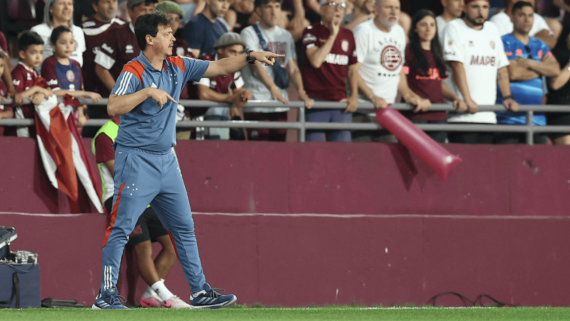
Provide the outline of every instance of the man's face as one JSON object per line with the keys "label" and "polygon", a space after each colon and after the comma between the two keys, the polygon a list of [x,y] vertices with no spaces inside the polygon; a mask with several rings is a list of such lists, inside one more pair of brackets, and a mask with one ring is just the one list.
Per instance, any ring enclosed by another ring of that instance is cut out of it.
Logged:
{"label": "man's face", "polygon": [[230,6],[231,0],[207,0],[207,4],[208,4],[212,13],[217,17],[224,17],[227,12],[228,11]]}
{"label": "man's face", "polygon": [[116,17],[116,11],[118,7],[118,1],[116,0],[98,0],[100,1],[96,4],[92,4],[92,6],[96,14],[100,16],[103,20],[108,21]]}
{"label": "man's face", "polygon": [[138,5],[133,7],[132,9],[128,9],[128,14],[131,20],[132,25],[134,26],[138,17],[143,15],[146,14],[154,12],[155,8],[155,3],[152,3],[148,5],[147,6],[145,2],[143,2]]}
{"label": "man's face", "polygon": [[43,51],[44,45],[30,45],[25,51],[20,49],[19,54],[20,58],[24,63],[26,66],[34,68],[39,66],[42,62],[43,58]]}
{"label": "man's face", "polygon": [[442,4],[444,7],[444,11],[448,12],[450,14],[454,17],[458,18],[462,16],[461,15],[464,9],[464,0],[442,0]]}
{"label": "man's face", "polygon": [[266,24],[269,28],[274,27],[277,23],[278,18],[281,11],[281,6],[280,2],[270,2],[260,7],[255,10],[260,17],[264,24]]}
{"label": "man's face", "polygon": [[171,24],[172,30],[175,34],[179,27],[181,18],[179,14],[173,13],[168,13],[168,16],[170,16],[172,21]]}
{"label": "man's face", "polygon": [[154,52],[158,55],[172,56],[173,51],[173,47],[175,39],[173,35],[172,29],[173,28],[169,25],[158,24],[158,31],[156,37],[152,38],[153,37],[147,34],[147,42],[149,37],[152,39],[152,43]]}
{"label": "man's face", "polygon": [[534,9],[528,6],[514,12],[511,19],[513,23],[513,29],[518,32],[525,35],[529,33],[533,25],[534,21]]}
{"label": "man's face", "polygon": [[221,59],[238,56],[238,55],[242,54],[245,48],[241,45],[239,44],[235,44],[237,45],[233,45],[223,48],[218,48],[218,58]]}
{"label": "man's face", "polygon": [[490,7],[488,2],[483,0],[477,0],[479,1],[474,1],[466,5],[464,9],[465,14],[465,18],[474,26],[482,26],[487,19],[489,14],[489,9]]}
{"label": "man's face", "polygon": [[[340,21],[344,17],[346,6],[345,0],[328,0],[321,8],[322,21],[325,23],[329,23],[335,20]],[[345,6],[344,8],[341,6]]]}
{"label": "man's face", "polygon": [[382,25],[387,28],[390,28],[397,24],[400,13],[400,0],[378,0],[375,9],[376,20]]}

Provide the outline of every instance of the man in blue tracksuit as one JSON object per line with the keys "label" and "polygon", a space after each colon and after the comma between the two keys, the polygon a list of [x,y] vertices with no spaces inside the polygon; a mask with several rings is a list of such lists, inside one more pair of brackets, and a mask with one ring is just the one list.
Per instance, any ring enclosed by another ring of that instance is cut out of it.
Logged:
{"label": "man in blue tracksuit", "polygon": [[[248,64],[260,63],[273,64],[278,55],[268,52],[248,52],[239,56],[211,62],[171,56],[174,40],[169,17],[161,12],[140,16],[135,23],[135,32],[141,51],[140,55],[125,65],[110,96],[107,109],[110,116],[121,116],[121,123],[115,142],[115,184],[111,222],[106,232],[102,254],[102,281],[100,290],[92,309],[127,309],[119,300],[116,286],[123,249],[141,213],[150,204],[173,239],[179,259],[192,292],[190,299],[192,308],[220,308],[236,302],[237,297],[233,295],[220,295],[207,284],[202,270],[188,197],[173,148],[176,144],[175,135],[175,123],[178,99],[185,82],[196,81],[203,77],[209,78],[236,72]],[[157,287],[154,291],[159,293],[161,289]]]}

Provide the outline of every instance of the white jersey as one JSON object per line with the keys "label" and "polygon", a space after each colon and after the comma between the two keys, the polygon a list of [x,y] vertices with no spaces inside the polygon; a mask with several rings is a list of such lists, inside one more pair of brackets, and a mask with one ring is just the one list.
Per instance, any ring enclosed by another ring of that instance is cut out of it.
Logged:
{"label": "white jersey", "polygon": [[[497,73],[499,69],[509,65],[504,49],[502,40],[494,24],[490,22],[485,22],[482,30],[477,30],[470,27],[461,19],[457,19],[447,24],[444,39],[444,60],[461,62],[465,70],[467,82],[471,98],[479,105],[495,105],[497,90]],[[496,123],[495,112],[479,112],[475,114],[449,114],[447,122]],[[451,88],[460,98],[462,96],[454,81]]]}
{"label": "white jersey", "polygon": [[[78,62],[83,67],[83,53],[86,49],[85,37],[82,29],[78,26],[72,25],[72,32],[75,43],[75,48],[73,52],[69,58],[74,60]],[[54,50],[51,45],[50,37],[53,30],[53,28],[44,23],[31,27],[31,31],[37,32],[44,42],[43,57],[43,61],[54,54]]]}
{"label": "white jersey", "polygon": [[438,32],[438,37],[441,44],[443,45],[443,41],[445,28],[447,26],[448,22],[445,21],[441,15],[436,17],[436,21]]}
{"label": "white jersey", "polygon": [[[290,60],[296,60],[295,46],[293,38],[290,32],[285,29],[275,26],[273,30],[267,30],[260,26],[258,21],[257,25],[270,51],[277,54],[285,55],[285,58],[277,58],[276,60],[282,67],[286,68]],[[242,76],[245,83],[244,87],[252,92],[253,100],[273,100],[270,90],[265,85],[254,71],[252,66],[247,66],[242,69]],[[253,26],[248,26],[241,31],[241,37],[246,44],[246,48],[257,51],[264,51],[261,45],[260,40]],[[243,111],[250,112],[281,112],[288,111],[290,108],[247,108]],[[267,65],[263,67],[272,81],[274,79],[273,68]],[[287,90],[279,88],[282,96],[288,100]]]}
{"label": "white jersey", "polygon": [[[381,30],[375,25],[374,20],[369,20],[357,26],[354,31],[358,61],[362,64],[360,68],[360,73],[366,84],[373,92],[377,96],[385,99],[388,104],[394,103],[397,95],[400,75],[405,59],[406,36],[403,28],[397,24],[393,26],[389,32],[385,32]],[[368,100],[370,98],[361,96],[361,98]]]}
{"label": "white jersey", "polygon": [[[500,36],[512,33],[513,31],[513,24],[510,17],[503,11],[490,18],[490,21],[495,24],[499,32]],[[552,32],[544,18],[538,14],[534,12],[534,22],[529,34],[532,38],[533,37],[540,32],[545,29]]]}

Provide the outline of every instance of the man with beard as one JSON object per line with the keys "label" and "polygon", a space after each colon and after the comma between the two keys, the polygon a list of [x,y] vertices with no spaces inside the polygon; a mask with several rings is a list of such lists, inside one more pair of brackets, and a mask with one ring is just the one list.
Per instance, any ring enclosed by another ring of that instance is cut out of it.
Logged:
{"label": "man with beard", "polygon": [[[421,98],[410,90],[402,67],[405,60],[406,35],[403,28],[397,23],[400,15],[400,0],[376,0],[375,18],[362,23],[354,29],[354,35],[357,46],[356,50],[358,59],[361,64],[359,82],[360,98],[371,101],[378,110],[396,102],[397,95],[400,93],[405,102],[415,105],[421,110],[428,109],[431,105],[429,100]],[[393,136],[369,131],[354,131],[351,139],[356,142],[394,142]],[[375,112],[371,113],[366,112],[355,112],[353,116],[353,123],[376,123]]]}
{"label": "man with beard", "polygon": [[[509,110],[518,112],[518,104],[513,98],[511,94],[508,69],[509,63],[504,50],[503,43],[495,25],[491,22],[486,22],[490,6],[488,0],[465,0],[464,18],[451,21],[446,27],[444,39],[444,58],[453,70],[453,81],[451,89],[467,103],[467,113],[461,113],[466,110],[456,110],[460,113],[449,114],[447,122],[469,123],[496,124],[496,117],[494,112],[478,112],[479,105],[494,105],[497,97],[497,84],[504,98],[503,105]],[[482,144],[490,144],[493,140],[493,132],[450,132],[449,141],[453,143]]]}
{"label": "man with beard", "polygon": [[354,0],[354,5],[353,9],[352,14],[345,15],[343,20],[345,29],[354,30],[355,27],[364,22],[374,17],[374,8],[375,0]]}

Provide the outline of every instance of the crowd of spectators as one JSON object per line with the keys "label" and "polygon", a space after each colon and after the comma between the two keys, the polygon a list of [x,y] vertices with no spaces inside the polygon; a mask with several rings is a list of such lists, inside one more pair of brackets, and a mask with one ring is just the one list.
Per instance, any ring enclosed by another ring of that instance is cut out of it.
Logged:
{"label": "crowd of spectators", "polygon": [[[402,113],[413,122],[419,124],[464,123],[526,125],[526,112],[518,112],[519,105],[570,104],[570,1],[558,0],[422,0],[241,0],[183,0],[171,1],[149,0],[38,0],[35,8],[28,6],[13,7],[14,1],[9,2],[6,15],[0,17],[32,28],[22,31],[15,27],[8,28],[8,42],[0,31],[0,96],[15,98],[12,106],[0,105],[0,118],[34,118],[34,106],[22,104],[26,96],[36,102],[54,94],[59,97],[90,98],[96,102],[109,95],[124,65],[140,53],[133,27],[138,17],[156,10],[170,15],[176,39],[173,50],[174,55],[213,61],[241,54],[245,50],[267,50],[284,55],[273,67],[257,63],[231,75],[186,84],[180,99],[200,99],[232,104],[233,108],[217,107],[199,109],[179,107],[179,119],[214,120],[288,121],[289,108],[242,108],[248,100],[273,100],[288,104],[290,99],[303,101],[306,108],[306,120],[312,122],[375,123],[375,110],[359,110],[359,102],[370,101],[377,110],[398,102],[406,102],[414,106],[415,110]],[[285,141],[285,129],[259,129],[244,131],[199,128],[195,130],[177,132],[177,139],[239,139]],[[481,132],[439,132],[427,132],[437,142],[516,144],[525,142],[525,134]],[[395,138],[385,131],[308,131],[307,141],[393,142]],[[89,119],[110,118],[103,106],[78,106],[74,115],[80,128]],[[534,125],[570,125],[570,113],[534,113]],[[545,135],[536,134],[534,143],[570,144],[570,135],[561,134]],[[0,127],[0,135],[33,137],[34,126],[26,127]],[[311,109],[315,101],[347,102],[347,109]],[[506,110],[498,112],[481,112],[479,105],[502,104]],[[430,111],[431,105],[445,103],[452,105],[456,112]],[[83,137],[93,137],[99,128],[88,126],[82,132]],[[20,61],[13,67],[11,57]]]}

